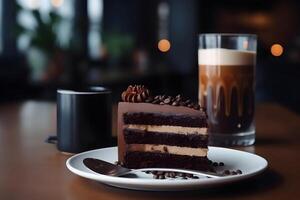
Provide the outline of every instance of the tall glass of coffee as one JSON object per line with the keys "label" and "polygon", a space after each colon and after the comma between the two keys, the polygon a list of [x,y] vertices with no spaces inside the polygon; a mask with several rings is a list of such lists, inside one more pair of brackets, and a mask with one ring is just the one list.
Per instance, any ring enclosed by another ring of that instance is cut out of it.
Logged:
{"label": "tall glass of coffee", "polygon": [[238,145],[242,146],[251,145],[255,142],[255,126],[254,122],[255,100],[255,78],[256,50],[257,42],[256,35],[246,34],[199,34],[199,41],[198,59],[199,69],[199,104],[206,109],[208,117],[210,140],[210,145],[223,146],[229,146]]}

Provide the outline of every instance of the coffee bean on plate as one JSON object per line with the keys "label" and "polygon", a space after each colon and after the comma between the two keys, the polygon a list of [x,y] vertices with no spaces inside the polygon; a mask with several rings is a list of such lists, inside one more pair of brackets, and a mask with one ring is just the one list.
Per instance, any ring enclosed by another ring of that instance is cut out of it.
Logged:
{"label": "coffee bean on plate", "polygon": [[171,178],[175,178],[176,176],[175,172],[171,172],[170,175]]}
{"label": "coffee bean on plate", "polygon": [[159,175],[163,175],[165,173],[163,171],[159,171],[155,174]]}
{"label": "coffee bean on plate", "polygon": [[237,172],[233,171],[232,170],[231,175],[237,175]]}
{"label": "coffee bean on plate", "polygon": [[228,170],[224,170],[223,173],[225,175],[230,175],[230,171]]}
{"label": "coffee bean on plate", "polygon": [[165,176],[163,175],[159,175],[159,179],[165,179]]}
{"label": "coffee bean on plate", "polygon": [[191,178],[193,177],[193,174],[191,174],[187,173],[186,176],[186,177]]}

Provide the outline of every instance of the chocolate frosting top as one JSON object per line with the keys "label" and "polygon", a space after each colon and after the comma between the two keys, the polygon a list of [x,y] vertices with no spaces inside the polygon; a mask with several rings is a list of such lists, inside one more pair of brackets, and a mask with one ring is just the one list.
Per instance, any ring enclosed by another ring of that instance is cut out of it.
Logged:
{"label": "chocolate frosting top", "polygon": [[149,103],[162,105],[183,106],[197,110],[202,110],[204,109],[200,107],[198,103],[193,102],[189,99],[182,97],[180,94],[174,97],[175,96],[162,95],[158,95],[154,96],[150,95],[150,91],[143,85],[137,85],[131,86],[131,85],[122,93],[121,97],[124,102],[141,103]]}

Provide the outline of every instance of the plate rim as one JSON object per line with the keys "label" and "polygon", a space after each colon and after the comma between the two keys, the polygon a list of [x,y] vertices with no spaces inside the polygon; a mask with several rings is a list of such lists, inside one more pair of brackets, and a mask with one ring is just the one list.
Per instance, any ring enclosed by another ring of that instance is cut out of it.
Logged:
{"label": "plate rim", "polygon": [[[72,166],[71,162],[79,157],[99,151],[106,151],[113,150],[117,149],[118,146],[108,147],[87,151],[80,153],[74,155],[67,159],[66,163],[66,167],[73,173],[81,177],[91,179],[99,182],[117,187],[131,189],[137,189],[129,186],[140,184],[142,186],[152,186],[159,187],[167,185],[167,189],[162,188],[160,189],[148,189],[146,188],[137,190],[151,190],[153,191],[172,190],[168,187],[174,187],[177,189],[182,186],[186,187],[207,186],[215,185],[232,183],[238,181],[244,180],[257,175],[265,171],[268,167],[268,161],[264,158],[256,154],[240,150],[222,147],[209,146],[208,148],[218,149],[222,150],[239,152],[240,153],[250,154],[257,157],[263,161],[264,166],[252,172],[245,174],[238,175],[219,178],[215,179],[216,178],[207,179],[203,182],[198,179],[191,179],[187,181],[177,181],[165,179],[163,180],[158,180],[154,179],[150,181],[147,179],[137,179],[133,180],[132,178],[120,177],[116,177],[98,174],[94,172],[87,168],[90,172],[80,170]],[[126,188],[123,184],[126,184]]]}

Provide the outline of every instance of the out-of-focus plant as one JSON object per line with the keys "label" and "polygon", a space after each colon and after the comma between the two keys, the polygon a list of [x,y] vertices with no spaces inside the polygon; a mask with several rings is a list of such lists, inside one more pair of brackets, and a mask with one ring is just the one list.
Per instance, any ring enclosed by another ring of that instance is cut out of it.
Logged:
{"label": "out-of-focus plant", "polygon": [[[55,30],[58,25],[62,19],[59,15],[52,11],[49,12],[47,19],[44,19],[41,14],[39,10],[36,9],[32,10],[28,10],[32,15],[35,22],[35,24],[34,28],[29,28],[22,24],[18,23],[16,29],[17,33],[17,37],[23,34],[25,34],[30,37],[29,46],[31,47],[35,47],[43,51],[49,56],[51,56],[51,54],[55,53],[55,50],[59,49],[57,34]],[[24,9],[19,5],[17,5],[17,12],[20,12]]]}
{"label": "out-of-focus plant", "polygon": [[111,59],[115,59],[118,60],[131,54],[134,47],[134,40],[132,36],[127,34],[123,34],[115,32],[111,32],[107,33],[104,33],[103,36],[103,42]]}

